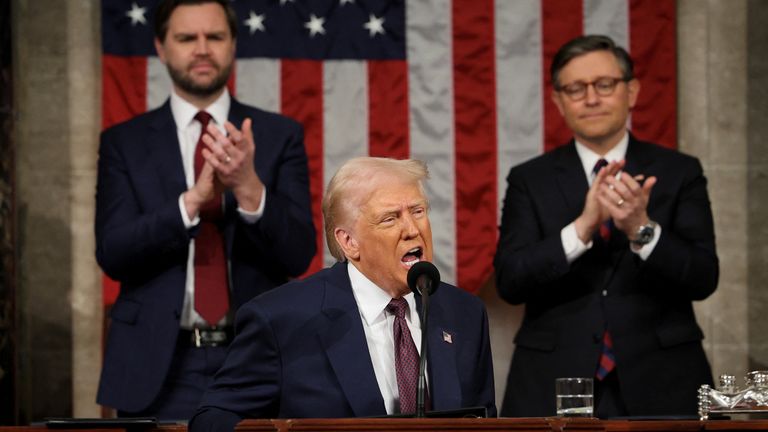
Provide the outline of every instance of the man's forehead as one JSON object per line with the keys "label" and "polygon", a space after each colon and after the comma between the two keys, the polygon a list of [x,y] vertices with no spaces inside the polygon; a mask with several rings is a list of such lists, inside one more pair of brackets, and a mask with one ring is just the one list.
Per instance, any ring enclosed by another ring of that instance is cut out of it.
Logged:
{"label": "man's forehead", "polygon": [[200,31],[211,32],[229,31],[229,27],[225,13],[221,6],[215,3],[205,3],[197,5],[182,5],[177,7],[172,13],[168,22],[169,30],[178,33],[192,33]]}
{"label": "man's forehead", "polygon": [[417,184],[411,184],[399,185],[393,184],[389,187],[383,188],[374,188],[369,194],[365,204],[369,207],[399,209],[405,207],[407,208],[422,205],[426,203],[426,198]]}
{"label": "man's forehead", "polygon": [[563,67],[560,73],[561,78],[565,81],[585,79],[590,79],[602,76],[614,76],[621,73],[621,68],[617,59],[610,51],[602,50],[586,53],[573,58]]}

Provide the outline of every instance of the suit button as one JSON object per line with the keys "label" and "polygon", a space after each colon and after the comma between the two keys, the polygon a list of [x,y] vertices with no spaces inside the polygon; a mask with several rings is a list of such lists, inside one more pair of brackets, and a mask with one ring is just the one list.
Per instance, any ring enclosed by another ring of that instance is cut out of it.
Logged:
{"label": "suit button", "polygon": [[602,290],[602,296],[605,297],[609,294],[608,293],[607,290]]}

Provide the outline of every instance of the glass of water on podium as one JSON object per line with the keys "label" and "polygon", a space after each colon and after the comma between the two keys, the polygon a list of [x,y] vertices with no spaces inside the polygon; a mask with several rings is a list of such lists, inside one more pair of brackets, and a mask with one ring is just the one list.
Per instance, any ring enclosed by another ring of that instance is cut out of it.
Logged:
{"label": "glass of water on podium", "polygon": [[556,403],[557,415],[565,417],[593,417],[593,382],[592,378],[557,378],[555,381]]}

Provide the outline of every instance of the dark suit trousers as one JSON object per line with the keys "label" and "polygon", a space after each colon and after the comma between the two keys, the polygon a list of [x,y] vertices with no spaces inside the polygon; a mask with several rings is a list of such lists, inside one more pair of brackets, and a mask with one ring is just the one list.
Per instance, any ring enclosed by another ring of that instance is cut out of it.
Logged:
{"label": "dark suit trousers", "polygon": [[595,406],[594,408],[596,417],[603,419],[615,417],[625,417],[629,414],[620,392],[620,385],[616,371],[611,371],[602,381],[594,379]]}
{"label": "dark suit trousers", "polygon": [[167,377],[157,398],[145,411],[133,412],[118,411],[118,417],[154,417],[162,421],[187,421],[195,414],[203,394],[212,381],[215,374],[225,361],[227,347],[195,347],[182,337],[179,337]]}

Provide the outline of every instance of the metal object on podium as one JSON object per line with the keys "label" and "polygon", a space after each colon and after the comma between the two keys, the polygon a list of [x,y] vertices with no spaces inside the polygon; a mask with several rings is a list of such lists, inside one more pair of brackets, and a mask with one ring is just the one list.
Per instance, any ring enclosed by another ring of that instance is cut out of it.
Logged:
{"label": "metal object on podium", "polygon": [[708,385],[702,385],[698,392],[698,403],[700,420],[706,420],[712,415],[747,414],[768,414],[768,371],[752,371],[747,374],[744,380],[745,388],[740,390],[733,375],[721,375],[717,388],[713,389]]}

